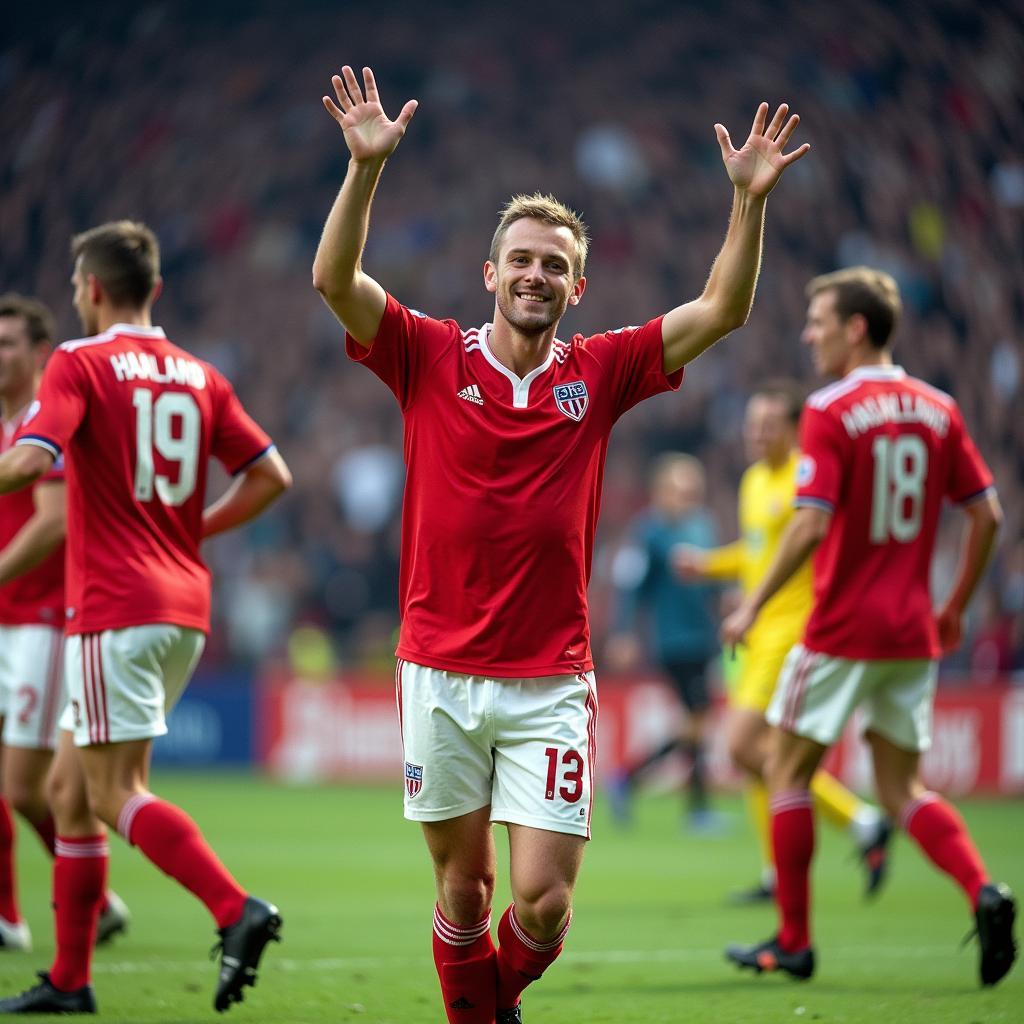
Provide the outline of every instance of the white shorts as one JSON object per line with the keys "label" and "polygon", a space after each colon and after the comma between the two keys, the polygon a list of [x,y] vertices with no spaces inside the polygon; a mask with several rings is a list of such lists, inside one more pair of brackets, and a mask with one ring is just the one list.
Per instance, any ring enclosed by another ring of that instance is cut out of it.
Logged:
{"label": "white shorts", "polygon": [[200,631],[167,624],[151,624],[66,637],[65,659],[68,702],[60,721],[60,729],[74,732],[74,743],[78,746],[152,738],[167,734],[166,716],[184,691],[205,644],[205,635]]}
{"label": "white shorts", "polygon": [[63,706],[63,630],[51,626],[30,624],[0,627],[0,714],[4,715],[3,742],[10,747],[51,750],[56,747],[58,715]]}
{"label": "white shorts", "polygon": [[405,759],[404,817],[421,822],[444,821],[490,805],[490,820],[589,837],[596,751],[597,698],[593,673],[525,679],[496,679],[452,673],[399,660],[395,677]]}
{"label": "white shorts", "polygon": [[938,671],[937,662],[930,659],[854,660],[834,657],[807,649],[798,643],[786,657],[775,693],[766,714],[769,723],[827,746],[837,743],[851,714],[860,707],[862,732],[875,731],[901,749],[920,752],[931,746],[932,711]]}

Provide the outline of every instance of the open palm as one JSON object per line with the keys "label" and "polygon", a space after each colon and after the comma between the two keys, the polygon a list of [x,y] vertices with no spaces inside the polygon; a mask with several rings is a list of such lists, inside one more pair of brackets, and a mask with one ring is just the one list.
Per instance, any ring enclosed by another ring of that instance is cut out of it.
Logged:
{"label": "open palm", "polygon": [[765,197],[773,188],[786,168],[806,154],[811,149],[807,142],[788,154],[783,152],[800,120],[798,115],[786,116],[789,110],[788,104],[781,104],[768,124],[768,103],[763,103],[758,106],[749,137],[739,150],[733,147],[727,128],[717,123],[715,128],[726,170],[734,186],[755,197]]}
{"label": "open palm", "polygon": [[385,114],[380,102],[372,70],[367,67],[363,69],[365,96],[351,67],[343,66],[342,75],[331,77],[338,103],[327,96],[323,97],[324,106],[341,127],[353,159],[360,162],[386,159],[397,147],[417,107],[417,101],[411,100],[404,105],[396,120],[392,121]]}

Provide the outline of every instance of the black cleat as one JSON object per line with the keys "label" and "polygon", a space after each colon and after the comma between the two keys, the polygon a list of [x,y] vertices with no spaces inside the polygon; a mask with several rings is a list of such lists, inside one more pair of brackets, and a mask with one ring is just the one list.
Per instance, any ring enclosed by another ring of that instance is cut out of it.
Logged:
{"label": "black cleat", "polygon": [[1013,930],[1016,913],[1016,902],[1010,889],[1003,883],[993,884],[984,885],[979,893],[975,914],[980,950],[980,979],[983,986],[995,985],[1008,973],[1016,957],[1016,945]]}
{"label": "black cleat", "polygon": [[751,968],[758,973],[780,971],[784,972],[799,980],[809,979],[814,974],[815,960],[813,948],[809,946],[797,952],[786,952],[782,950],[776,937],[759,944],[751,946],[731,945],[726,950],[726,958],[741,967]]}
{"label": "black cleat", "polygon": [[742,906],[768,903],[774,900],[774,888],[768,886],[761,882],[751,888],[737,891],[730,894],[727,898],[727,904],[734,906]]}
{"label": "black cleat", "polygon": [[100,946],[110,942],[116,935],[126,933],[131,917],[130,911],[122,899],[115,893],[111,891],[107,895],[106,907],[100,915],[97,924],[95,945]]}
{"label": "black cleat", "polygon": [[497,1010],[496,1019],[496,1024],[522,1024],[521,1008],[521,1004],[517,1004],[514,1008],[502,1010],[502,1009]]}
{"label": "black cleat", "polygon": [[96,1014],[97,1007],[92,986],[88,984],[78,989],[68,992],[58,990],[51,983],[49,973],[40,971],[38,975],[40,983],[18,995],[0,1000],[0,1014]]}
{"label": "black cleat", "polygon": [[267,902],[250,896],[246,899],[241,917],[235,924],[219,930],[220,939],[211,952],[211,958],[219,950],[221,954],[221,967],[213,1006],[219,1013],[229,1009],[233,1003],[243,1001],[243,987],[255,985],[258,965],[264,949],[269,941],[280,941],[279,933],[282,925],[282,919],[277,907]]}
{"label": "black cleat", "polygon": [[887,818],[882,817],[879,820],[875,836],[870,842],[860,848],[860,858],[866,873],[865,898],[870,899],[877,895],[887,876],[889,857],[889,845],[893,835],[892,825]]}

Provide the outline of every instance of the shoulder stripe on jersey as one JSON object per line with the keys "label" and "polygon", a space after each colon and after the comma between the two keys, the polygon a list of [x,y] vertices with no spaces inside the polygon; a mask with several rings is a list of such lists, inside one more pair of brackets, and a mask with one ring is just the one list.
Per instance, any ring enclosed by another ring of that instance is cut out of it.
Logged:
{"label": "shoulder stripe on jersey", "polygon": [[809,407],[822,411],[835,401],[859,387],[862,382],[860,379],[848,377],[829,385],[814,392],[808,397],[805,404]]}
{"label": "shoulder stripe on jersey", "polygon": [[462,332],[462,336],[464,347],[466,353],[481,349],[481,336],[489,324],[482,327],[469,329]]}
{"label": "shoulder stripe on jersey", "polygon": [[61,455],[61,447],[54,442],[46,438],[36,435],[23,435],[16,441],[16,445],[30,444],[40,447],[50,452],[56,461]]}
{"label": "shoulder stripe on jersey", "polygon": [[230,473],[231,476],[236,476],[243,472],[272,451],[276,450],[276,446],[272,443]]}
{"label": "shoulder stripe on jersey", "polygon": [[948,405],[956,405],[955,399],[948,393],[918,378],[912,378],[915,383],[937,400],[939,400]]}
{"label": "shoulder stripe on jersey", "polygon": [[835,511],[835,506],[827,500],[810,496],[798,496],[794,500],[794,507],[811,507],[818,508],[831,513]]}
{"label": "shoulder stripe on jersey", "polygon": [[121,324],[115,324],[106,331],[94,336],[66,341],[58,347],[67,352],[75,351],[79,348],[108,343],[123,335],[130,335],[153,339],[165,339],[166,335],[161,327],[145,327],[137,325]]}

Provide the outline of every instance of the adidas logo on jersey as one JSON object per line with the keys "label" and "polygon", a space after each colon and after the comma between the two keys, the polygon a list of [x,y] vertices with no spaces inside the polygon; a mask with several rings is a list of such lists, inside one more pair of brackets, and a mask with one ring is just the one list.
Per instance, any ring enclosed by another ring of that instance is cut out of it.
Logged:
{"label": "adidas logo on jersey", "polygon": [[457,392],[457,397],[481,406],[484,404],[478,385],[472,384]]}

